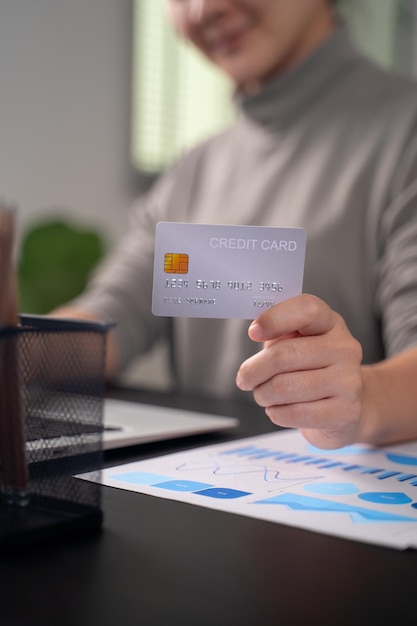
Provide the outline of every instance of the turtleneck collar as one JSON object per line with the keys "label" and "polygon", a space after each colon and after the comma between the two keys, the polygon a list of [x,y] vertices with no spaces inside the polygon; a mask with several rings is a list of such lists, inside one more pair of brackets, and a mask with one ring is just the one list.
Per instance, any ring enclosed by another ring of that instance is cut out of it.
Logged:
{"label": "turtleneck collar", "polygon": [[332,82],[342,79],[348,65],[359,56],[351,41],[346,27],[342,25],[335,30],[311,55],[287,73],[274,78],[267,83],[257,92],[253,94],[249,94],[238,92],[234,93],[234,101],[240,111],[253,122],[269,129],[281,131],[299,120],[301,115],[304,115],[314,101],[323,97],[323,90],[327,91]]}

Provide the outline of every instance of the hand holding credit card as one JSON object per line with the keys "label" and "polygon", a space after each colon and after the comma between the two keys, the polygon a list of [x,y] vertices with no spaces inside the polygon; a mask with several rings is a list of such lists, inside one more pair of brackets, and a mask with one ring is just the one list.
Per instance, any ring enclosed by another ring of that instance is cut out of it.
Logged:
{"label": "hand holding credit card", "polygon": [[306,241],[306,231],[302,228],[290,228],[182,223],[178,222],[159,222],[156,227],[152,311],[156,316],[185,317],[253,319],[275,304],[300,294],[302,290]]}

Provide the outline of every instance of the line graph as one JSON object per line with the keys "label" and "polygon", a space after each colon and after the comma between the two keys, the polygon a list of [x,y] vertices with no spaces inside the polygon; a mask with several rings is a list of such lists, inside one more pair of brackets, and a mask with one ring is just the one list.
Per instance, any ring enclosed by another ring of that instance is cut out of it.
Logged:
{"label": "line graph", "polygon": [[269,492],[278,489],[283,489],[320,479],[323,475],[296,471],[286,468],[277,467],[249,462],[228,462],[221,460],[212,460],[208,462],[192,461],[185,461],[174,468],[176,472],[191,472],[200,474],[206,472],[214,477],[226,477],[235,483],[243,482],[247,485],[257,486],[263,488],[267,487]]}

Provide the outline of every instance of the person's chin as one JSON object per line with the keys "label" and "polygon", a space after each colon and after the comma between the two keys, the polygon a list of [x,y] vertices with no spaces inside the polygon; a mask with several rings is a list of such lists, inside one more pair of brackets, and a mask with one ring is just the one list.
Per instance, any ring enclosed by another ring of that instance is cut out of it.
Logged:
{"label": "person's chin", "polygon": [[246,58],[239,59],[237,58],[233,59],[229,59],[223,60],[216,65],[224,72],[239,89],[244,87],[246,85],[259,84],[260,80],[257,71],[250,71],[250,65]]}

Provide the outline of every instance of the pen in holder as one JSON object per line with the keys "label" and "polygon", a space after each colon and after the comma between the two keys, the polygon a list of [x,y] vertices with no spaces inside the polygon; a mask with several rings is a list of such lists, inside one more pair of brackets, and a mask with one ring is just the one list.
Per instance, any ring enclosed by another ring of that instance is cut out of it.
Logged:
{"label": "pen in holder", "polygon": [[11,334],[7,340],[0,343],[0,444],[1,482],[5,498],[7,503],[22,506],[26,505],[28,501],[28,484],[29,478],[26,448],[26,441],[24,420],[22,408],[20,377],[16,335]]}
{"label": "pen in holder", "polygon": [[[0,346],[0,446],[1,480],[7,502],[22,505],[27,504],[28,490],[28,468],[26,454],[25,433],[20,393],[21,389],[18,358],[15,339],[11,337],[8,342],[3,342]],[[13,328],[18,326],[16,277],[13,263],[13,250],[15,231],[15,208],[1,203],[0,208],[0,327]]]}

